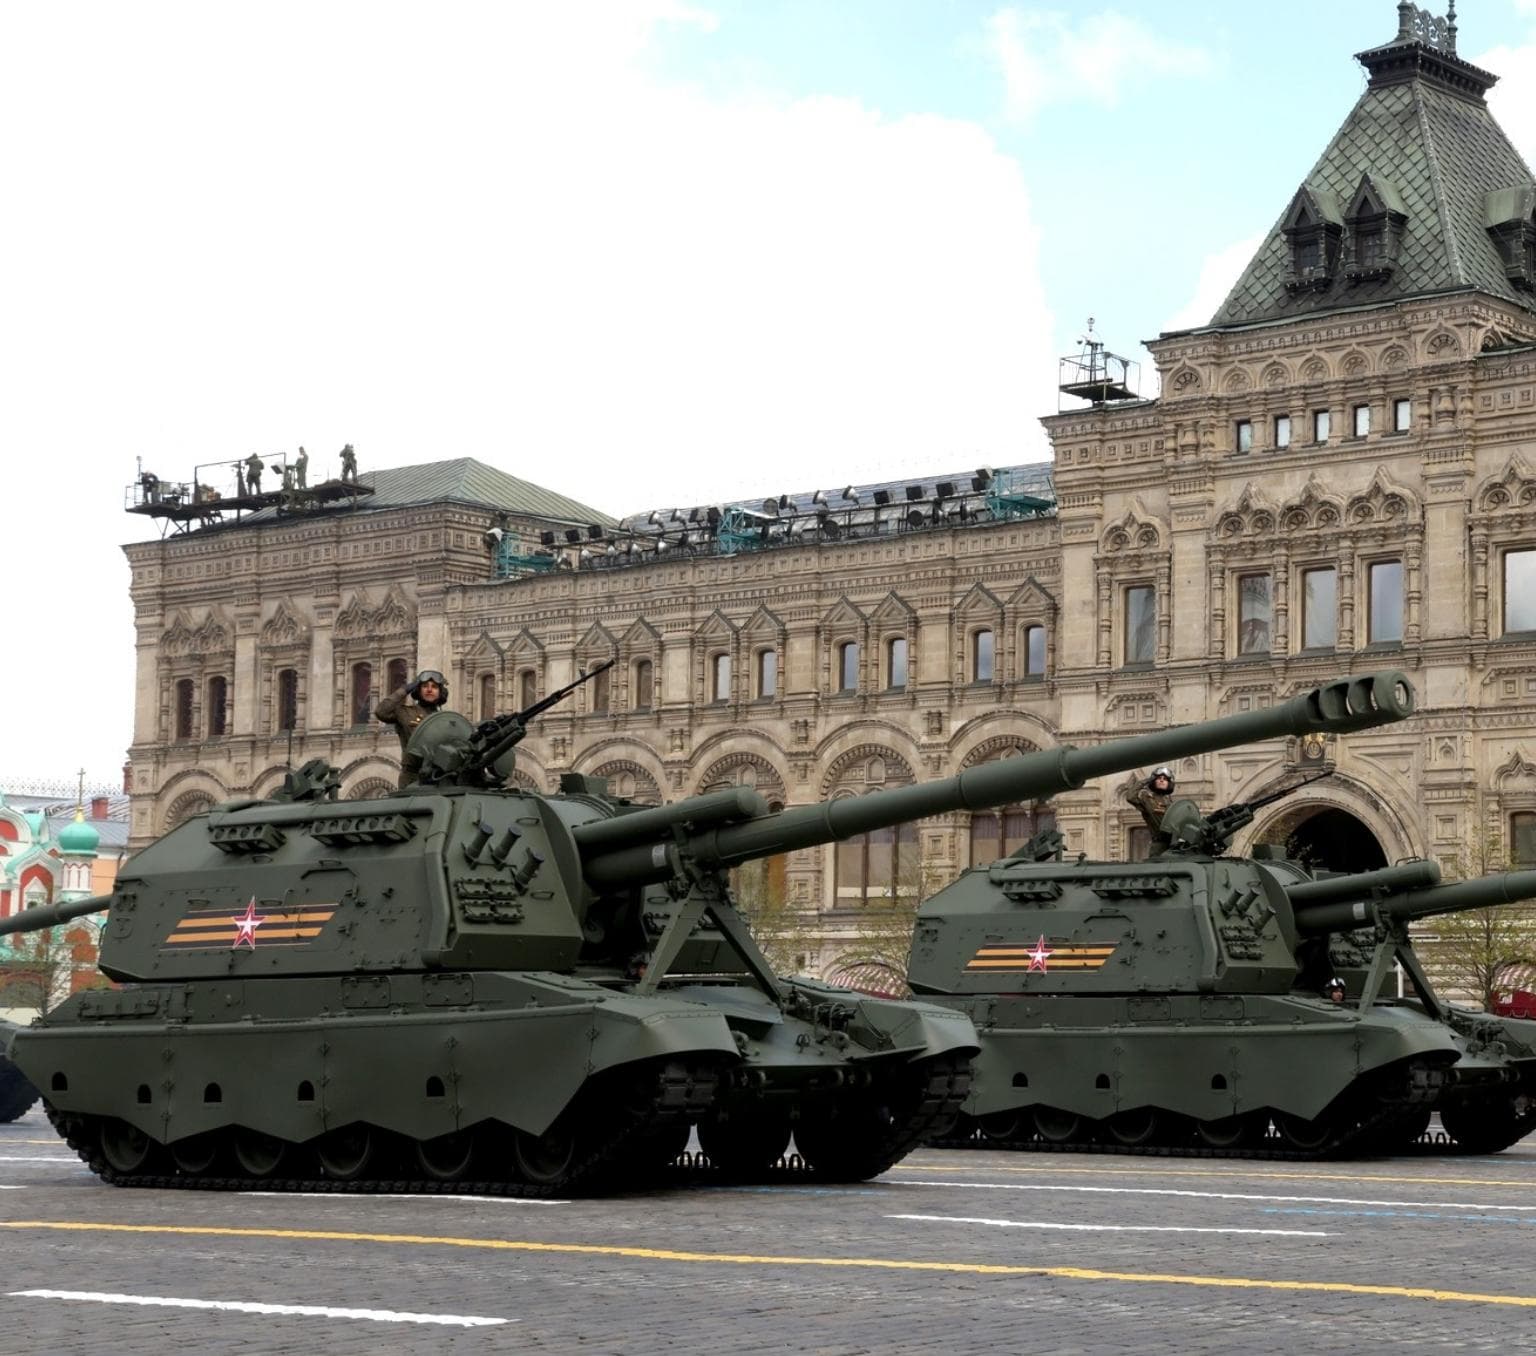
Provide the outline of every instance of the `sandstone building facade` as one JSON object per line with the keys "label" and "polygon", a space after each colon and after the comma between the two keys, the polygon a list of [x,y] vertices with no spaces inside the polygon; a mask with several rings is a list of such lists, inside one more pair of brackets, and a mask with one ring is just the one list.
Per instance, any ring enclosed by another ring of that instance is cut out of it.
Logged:
{"label": "sandstone building facade", "polygon": [[[1367,865],[1425,853],[1456,871],[1490,852],[1536,864],[1536,185],[1482,101],[1492,78],[1454,55],[1454,31],[1408,7],[1397,39],[1361,56],[1370,84],[1211,324],[1151,342],[1163,394],[1048,417],[1054,475],[1053,515],[933,522],[860,534],[786,536],[770,550],[645,552],[634,564],[492,579],[481,537],[499,504],[449,497],[214,530],[129,547],[139,637],[132,822],[138,842],[218,799],[272,790],[288,761],[323,755],[343,770],[345,795],[374,794],[394,785],[394,735],[367,717],[389,674],[429,664],[449,673],[457,706],[475,716],[524,705],[603,659],[616,667],[544,718],[520,751],[519,779],[548,790],[566,770],[606,775],[622,794],[653,801],[746,782],[781,804],[876,791],[1024,749],[1095,740],[1266,705],[1338,673],[1401,666],[1418,684],[1422,712],[1410,724],[1336,742],[1270,744],[1192,759],[1177,769],[1181,789],[1212,805],[1261,795],[1301,768],[1334,770],[1300,797],[1274,805],[1237,843],[1291,839],[1321,858]],[[895,897],[994,857],[1053,822],[1073,852],[1132,857],[1146,850],[1122,785],[1091,785],[1046,805],[943,818],[847,844],[795,853],[776,869],[791,905],[812,922],[797,963],[827,973],[852,958],[863,917]],[[218,679],[230,716],[217,735],[198,705]]]}

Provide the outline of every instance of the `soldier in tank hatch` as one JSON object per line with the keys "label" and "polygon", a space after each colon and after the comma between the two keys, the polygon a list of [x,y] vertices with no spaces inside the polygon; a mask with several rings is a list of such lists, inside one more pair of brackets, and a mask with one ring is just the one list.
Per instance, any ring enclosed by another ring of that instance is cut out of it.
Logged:
{"label": "soldier in tank hatch", "polygon": [[422,670],[411,684],[399,688],[380,701],[375,713],[380,721],[395,726],[400,740],[402,765],[399,786],[403,788],[415,781],[420,769],[420,760],[405,753],[408,743],[417,726],[429,715],[442,708],[448,700],[448,688],[443,674],[435,670]]}
{"label": "soldier in tank hatch", "polygon": [[1171,846],[1171,837],[1162,831],[1163,819],[1172,801],[1175,782],[1172,770],[1165,765],[1155,769],[1144,785],[1126,790],[1125,799],[1139,810],[1151,834],[1153,853],[1159,853]]}

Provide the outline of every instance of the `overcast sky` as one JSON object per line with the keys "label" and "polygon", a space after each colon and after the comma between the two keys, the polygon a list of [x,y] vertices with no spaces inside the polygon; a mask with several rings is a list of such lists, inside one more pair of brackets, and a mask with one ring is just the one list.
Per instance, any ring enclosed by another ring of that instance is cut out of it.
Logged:
{"label": "overcast sky", "polygon": [[[1290,0],[1284,6],[1138,0],[1103,7],[932,0],[556,0],[535,4],[260,3],[23,4],[0,5],[0,170],[7,195],[0,294],[0,443],[5,451],[3,565],[9,587],[10,665],[37,711],[8,718],[0,777],[116,777],[131,733],[132,629],[121,543],[153,532],[121,509],[137,460],[170,480],[207,461],[309,447],[312,480],[334,471],[341,443],[355,443],[363,469],[470,454],[613,513],[1046,457],[1036,418],[1055,408],[1055,365],[1092,313],[1113,347],[1139,357],[1138,340],[1207,318],[1363,87],[1350,53],[1391,39],[1397,20],[1392,0]],[[1536,148],[1536,2],[1464,0],[1460,50],[1505,76],[1494,108],[1529,159]]]}

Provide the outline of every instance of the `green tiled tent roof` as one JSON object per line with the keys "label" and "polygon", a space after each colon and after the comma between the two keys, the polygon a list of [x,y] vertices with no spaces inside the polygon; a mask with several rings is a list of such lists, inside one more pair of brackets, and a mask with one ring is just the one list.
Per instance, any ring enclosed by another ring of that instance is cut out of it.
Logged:
{"label": "green tiled tent roof", "polygon": [[583,524],[613,525],[613,518],[570,498],[476,460],[468,457],[360,473],[359,482],[373,487],[375,494],[359,503],[360,508],[375,510],[442,502],[457,502],[488,506],[513,513]]}
{"label": "green tiled tent roof", "polygon": [[[1289,248],[1278,221],[1209,325],[1224,328],[1392,301],[1428,294],[1472,288],[1536,310],[1532,294],[1513,287],[1486,226],[1485,199],[1489,193],[1531,184],[1532,173],[1473,88],[1493,84],[1493,77],[1453,57],[1395,44],[1360,56],[1369,69],[1397,54],[1418,56],[1424,69],[1407,77],[1374,78],[1304,182],[1318,200],[1349,204],[1365,172],[1394,191],[1407,218],[1396,267],[1389,277],[1352,284],[1339,279],[1322,291],[1287,292]],[[1435,79],[1437,65],[1449,78]]]}

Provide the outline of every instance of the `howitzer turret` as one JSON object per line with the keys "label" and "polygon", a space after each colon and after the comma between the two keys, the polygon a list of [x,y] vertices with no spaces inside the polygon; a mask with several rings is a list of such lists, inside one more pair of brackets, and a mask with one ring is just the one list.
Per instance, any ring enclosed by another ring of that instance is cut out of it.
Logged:
{"label": "howitzer turret", "polygon": [[183,1185],[360,1180],[380,1171],[501,1191],[555,1192],[666,1162],[696,1126],[710,1160],[731,1172],[758,1174],[779,1158],[793,1134],[799,1153],[823,1178],[858,1181],[880,1172],[954,1117],[967,1090],[977,1035],[967,1017],[944,1005],[874,999],[805,979],[775,976],[733,905],[727,867],[927,816],[1045,796],[1109,773],[1273,736],[1365,730],[1409,715],[1413,691],[1401,674],[1384,673],[1328,684],[1274,708],[1159,733],[1018,757],[899,790],[772,813],[752,790],[716,791],[655,808],[612,797],[602,779],[567,773],[556,796],[508,786],[514,747],[537,709],[474,725],[452,711],[427,716],[407,747],[419,781],[379,800],[339,801],[334,770],[307,763],[270,799],[229,802],[179,825],[122,866],[101,943],[100,969],[128,989],[80,993],[28,1029],[9,1032],[8,1054],[40,1088],[61,1131],[102,1177]]}

